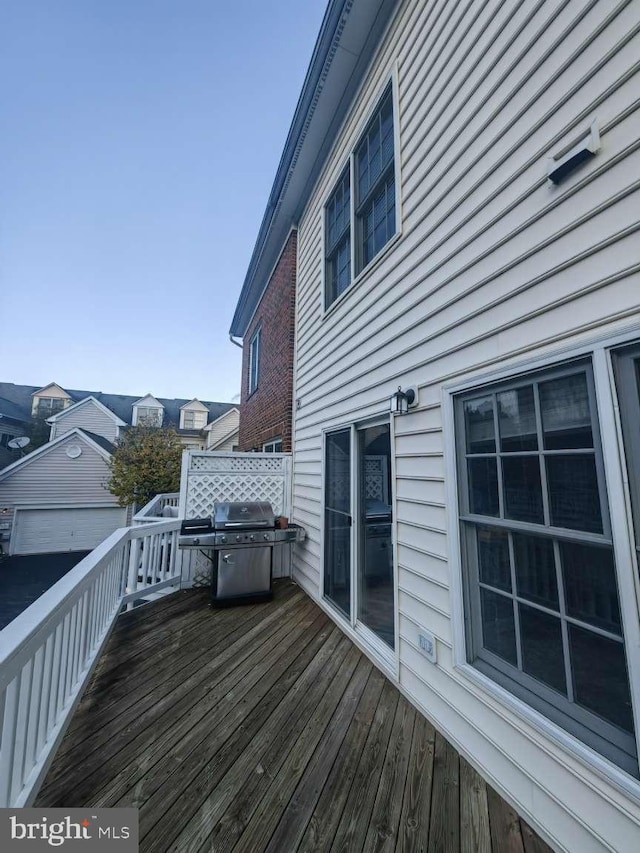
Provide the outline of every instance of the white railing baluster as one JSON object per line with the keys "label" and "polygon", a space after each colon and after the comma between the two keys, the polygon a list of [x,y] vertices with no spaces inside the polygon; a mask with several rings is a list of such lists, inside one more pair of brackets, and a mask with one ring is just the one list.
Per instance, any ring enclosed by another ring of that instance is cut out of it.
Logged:
{"label": "white railing baluster", "polygon": [[18,699],[18,706],[15,730],[15,738],[13,754],[13,765],[10,791],[13,795],[21,789],[24,781],[26,736],[26,730],[28,723],[28,712],[31,696],[31,679],[33,664],[32,658],[25,665],[20,676],[20,687]]}
{"label": "white railing baluster", "polygon": [[49,710],[49,706],[51,695],[53,664],[53,659],[55,640],[54,634],[50,634],[47,638],[45,646],[45,652],[43,666],[43,672],[42,695],[40,707],[36,743],[36,758],[43,748],[46,741],[48,726]]}
{"label": "white railing baluster", "polygon": [[8,686],[5,692],[4,703],[3,723],[0,744],[0,807],[6,807],[11,801],[11,786],[13,771],[13,764],[17,724],[21,675],[18,675]]}
{"label": "white railing baluster", "polygon": [[49,706],[48,713],[48,730],[52,729],[55,723],[57,717],[58,697],[60,681],[60,674],[62,657],[63,625],[59,624],[56,628],[51,681]]}
{"label": "white railing baluster", "polygon": [[133,606],[133,599],[142,599],[152,591],[180,584],[177,544],[180,521],[173,519],[143,526],[121,529],[112,535],[13,621],[10,632],[0,632],[0,807],[22,807],[32,803],[100,654],[108,633],[123,605]]}
{"label": "white railing baluster", "polygon": [[42,689],[44,676],[44,669],[45,647],[41,646],[37,651],[33,659],[33,667],[31,675],[31,701],[27,711],[25,758],[25,765],[28,769],[33,765],[36,755],[36,750],[38,726],[43,695]]}

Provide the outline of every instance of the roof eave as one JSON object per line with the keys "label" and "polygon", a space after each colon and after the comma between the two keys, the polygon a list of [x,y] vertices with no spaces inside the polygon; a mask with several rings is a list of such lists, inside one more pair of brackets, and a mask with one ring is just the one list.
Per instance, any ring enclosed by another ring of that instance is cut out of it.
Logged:
{"label": "roof eave", "polygon": [[[398,1],[390,0],[330,0],[319,34],[280,161],[230,328],[230,335],[240,338],[244,336],[267,283],[266,279],[287,236],[303,209],[334,139]],[[340,51],[345,39],[349,46]]]}

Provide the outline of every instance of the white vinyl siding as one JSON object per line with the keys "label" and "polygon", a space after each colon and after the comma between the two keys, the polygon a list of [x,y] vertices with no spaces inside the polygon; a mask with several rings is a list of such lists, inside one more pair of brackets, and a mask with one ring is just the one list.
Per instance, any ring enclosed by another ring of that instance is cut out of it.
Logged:
{"label": "white vinyl siding", "polygon": [[214,449],[217,451],[231,451],[238,442],[239,428],[239,413],[237,409],[232,409],[223,415],[210,425],[210,427],[206,432],[206,449]]}
{"label": "white vinyl siding", "polygon": [[[108,490],[107,485],[111,475],[105,458],[93,447],[86,443],[75,433],[41,453],[32,461],[18,468],[0,481],[0,509],[7,509],[6,519],[13,521],[13,512],[16,505],[39,507],[57,507],[104,505],[117,506],[117,500]],[[65,451],[74,445],[80,446],[82,453],[76,458],[70,458]]]}
{"label": "white vinyl siding", "polygon": [[[455,484],[445,474],[454,433],[444,431],[443,386],[461,377],[544,356],[595,335],[612,334],[639,320],[640,265],[637,254],[640,158],[637,127],[639,5],[635,3],[519,3],[410,0],[401,6],[299,222],[295,389],[302,406],[294,411],[293,519],[306,527],[307,540],[294,550],[294,577],[310,594],[319,597],[322,548],[322,431],[381,415],[399,384],[419,387],[419,406],[393,423],[399,620],[398,678],[402,688],[429,717],[559,850],[634,850],[640,830],[640,787],[631,777],[579,761],[575,755],[456,668],[451,589],[460,567],[447,516],[447,500]],[[399,185],[402,209],[402,234],[324,316],[322,232],[325,206],[395,64],[397,68]],[[603,144],[599,153],[556,188],[546,179],[546,160],[584,136],[597,115]],[[420,655],[418,635],[425,628],[437,637],[437,665]]]}
{"label": "white vinyl siding", "polygon": [[91,402],[75,409],[62,417],[52,425],[51,440],[62,435],[75,427],[79,427],[101,436],[112,442],[117,438],[118,428],[112,417],[101,410]]}
{"label": "white vinyl siding", "polygon": [[91,508],[73,508],[24,509],[17,512],[14,527],[12,552],[16,555],[71,551],[80,551],[93,549],[116,529],[126,525],[126,508],[109,507]]}

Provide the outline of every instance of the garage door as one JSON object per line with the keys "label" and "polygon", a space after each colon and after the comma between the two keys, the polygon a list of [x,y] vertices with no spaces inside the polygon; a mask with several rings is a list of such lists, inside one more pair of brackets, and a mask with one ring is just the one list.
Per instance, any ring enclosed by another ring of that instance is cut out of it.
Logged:
{"label": "garage door", "polygon": [[99,507],[95,508],[66,508],[27,510],[16,511],[12,550],[14,554],[27,554],[69,551],[89,550],[95,547],[117,528],[126,525],[126,509],[117,507]]}

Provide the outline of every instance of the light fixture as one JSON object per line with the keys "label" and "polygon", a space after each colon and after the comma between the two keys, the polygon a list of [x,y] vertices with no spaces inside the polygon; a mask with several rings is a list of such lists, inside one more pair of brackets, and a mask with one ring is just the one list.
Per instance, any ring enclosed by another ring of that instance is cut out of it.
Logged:
{"label": "light fixture", "polygon": [[392,395],[390,402],[390,408],[392,413],[403,415],[407,413],[410,407],[417,404],[417,389],[414,387],[408,387],[404,392],[400,386],[398,386],[398,390]]}

